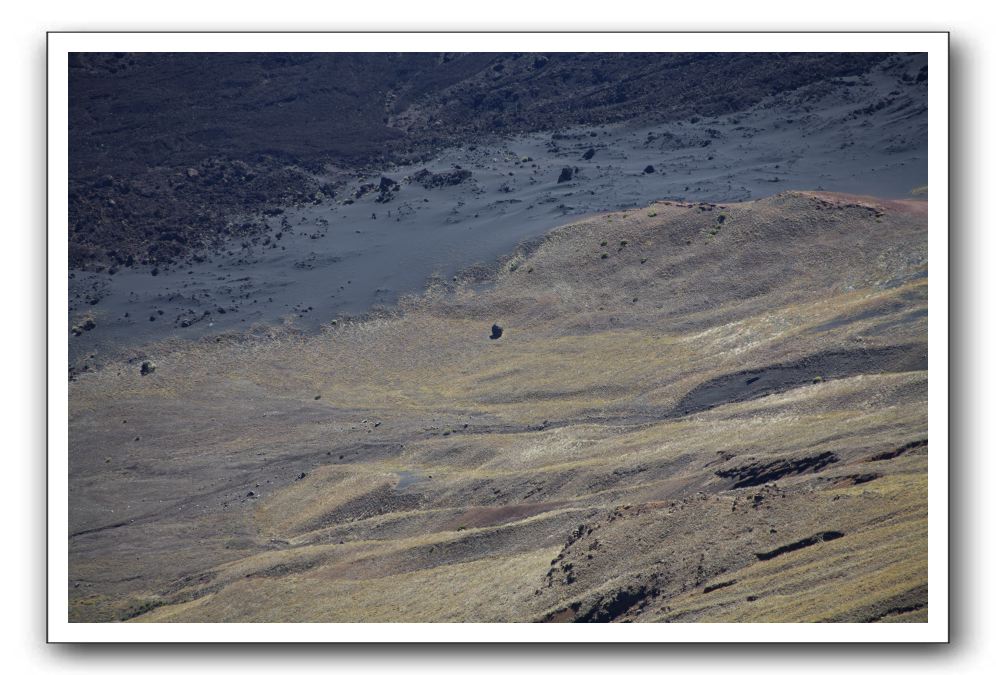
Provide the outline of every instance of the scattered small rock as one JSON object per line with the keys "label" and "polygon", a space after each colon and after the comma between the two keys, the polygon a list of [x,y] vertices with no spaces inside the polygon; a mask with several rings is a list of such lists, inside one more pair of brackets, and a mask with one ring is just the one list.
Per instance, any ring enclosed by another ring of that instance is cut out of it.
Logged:
{"label": "scattered small rock", "polygon": [[156,364],[150,361],[143,361],[140,367],[140,375],[145,376],[152,374],[156,369]]}
{"label": "scattered small rock", "polygon": [[92,330],[96,327],[96,323],[93,318],[88,317],[83,322],[73,326],[70,330],[74,336],[80,336],[84,332]]}

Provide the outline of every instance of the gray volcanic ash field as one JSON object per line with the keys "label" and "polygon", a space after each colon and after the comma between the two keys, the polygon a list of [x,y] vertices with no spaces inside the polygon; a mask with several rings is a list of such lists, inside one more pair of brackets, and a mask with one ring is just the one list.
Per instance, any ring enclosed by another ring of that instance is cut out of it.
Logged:
{"label": "gray volcanic ash field", "polygon": [[[923,56],[895,56],[858,75],[822,81],[766,98],[738,113],[649,124],[643,119],[530,133],[440,149],[429,161],[387,166],[377,171],[313,173],[299,166],[283,170],[305,172],[315,184],[307,204],[275,207],[252,235],[229,237],[218,246],[196,249],[172,264],[86,266],[70,274],[71,364],[86,368],[89,356],[169,337],[190,338],[244,330],[254,325],[290,323],[304,329],[395,304],[401,296],[421,292],[430,281],[452,282],[454,275],[480,275],[519,245],[586,214],[638,207],[660,199],[705,202],[740,202],[790,189],[824,190],[902,198],[926,183],[927,121]],[[211,182],[222,169],[209,161],[176,170],[181,184]],[[225,217],[237,221],[243,214],[235,209]]]}

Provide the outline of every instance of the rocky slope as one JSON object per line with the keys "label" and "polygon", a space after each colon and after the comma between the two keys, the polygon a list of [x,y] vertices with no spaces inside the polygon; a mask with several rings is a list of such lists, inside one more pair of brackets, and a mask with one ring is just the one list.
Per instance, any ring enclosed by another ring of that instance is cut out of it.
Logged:
{"label": "rocky slope", "polygon": [[[892,54],[861,75],[822,80],[765,97],[732,113],[663,120],[697,90],[678,78],[655,90],[661,105],[648,112],[638,105],[630,109],[634,118],[620,122],[550,127],[531,132],[450,145],[414,163],[333,175],[296,169],[279,175],[308,177],[308,204],[280,200],[281,185],[244,162],[231,166],[208,158],[160,172],[169,185],[166,192],[149,191],[150,214],[137,221],[124,213],[137,192],[114,183],[95,203],[107,221],[94,234],[130,238],[119,217],[138,227],[134,240],[152,251],[194,251],[183,263],[142,265],[127,259],[70,271],[70,354],[74,372],[88,369],[112,352],[139,348],[147,342],[173,336],[192,338],[244,331],[255,324],[291,323],[304,330],[394,304],[406,294],[422,292],[427,279],[477,275],[519,244],[584,215],[640,207],[658,199],[719,202],[745,201],[787,190],[826,190],[904,198],[926,183],[927,151],[926,56]],[[207,201],[228,228],[219,233],[207,220],[187,219],[184,226],[195,233],[189,237],[170,231],[168,211],[177,206],[192,208],[213,193]],[[105,161],[128,167],[129,148],[111,144]],[[241,200],[250,194],[264,212],[247,220]],[[195,246],[200,239],[217,235],[217,246]],[[317,144],[329,136],[303,125]],[[680,74],[702,61],[672,67]],[[281,204],[263,208],[263,201],[273,198]],[[565,114],[562,124],[582,119]],[[717,74],[710,86],[726,80]],[[445,129],[464,128],[455,121]]]}
{"label": "rocky slope", "polygon": [[498,135],[563,129],[572,126],[636,121],[655,122],[737,112],[768,96],[816,82],[832,83],[836,77],[861,75],[886,58],[886,54],[622,54],[240,53],[75,53],[69,58],[70,263],[73,268],[155,266],[175,261],[200,248],[264,231],[264,216],[288,205],[320,202],[340,190],[340,183],[358,170],[421,160],[448,146],[483,142]]}

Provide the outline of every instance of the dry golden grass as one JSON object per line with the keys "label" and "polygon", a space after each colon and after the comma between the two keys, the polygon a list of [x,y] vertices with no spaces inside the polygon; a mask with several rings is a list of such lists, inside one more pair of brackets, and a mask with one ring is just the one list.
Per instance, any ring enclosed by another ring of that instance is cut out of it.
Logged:
{"label": "dry golden grass", "polygon": [[[537,250],[521,254],[485,289],[466,281],[411,299],[395,314],[330,328],[316,337],[275,328],[251,338],[152,346],[158,371],[144,378],[122,361],[70,383],[71,604],[73,620],[252,621],[538,621],[556,613],[599,620],[800,621],[829,620],[922,620],[926,615],[926,447],[916,447],[884,462],[867,458],[926,438],[926,370],[917,363],[926,339],[926,235],[924,202],[885,202],[824,194],[790,193],[743,205],[668,205],[590,218],[552,232]],[[768,497],[741,522],[732,505],[745,503],[761,486],[736,487],[716,471],[802,460],[833,452],[830,466],[785,473],[777,479],[778,506]],[[755,553],[833,528],[847,535],[760,562]],[[718,407],[683,412],[681,405],[710,385],[725,391]],[[580,522],[596,529],[602,544],[588,553],[566,542]],[[782,382],[758,398],[745,382],[754,372]],[[601,241],[628,241],[601,260]],[[493,320],[506,327],[500,341],[486,338]],[[646,538],[656,528],[669,532],[666,541]],[[875,475],[847,488],[848,475]],[[735,579],[737,583],[703,594],[703,588]],[[645,594],[628,605],[628,588]]]}

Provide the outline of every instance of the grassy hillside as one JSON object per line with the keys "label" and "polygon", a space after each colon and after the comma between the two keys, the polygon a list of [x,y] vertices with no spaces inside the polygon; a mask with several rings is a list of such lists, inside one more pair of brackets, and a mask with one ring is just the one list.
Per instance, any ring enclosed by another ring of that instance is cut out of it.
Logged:
{"label": "grassy hillside", "polygon": [[[926,202],[881,201],[826,193],[786,193],[752,203],[724,205],[661,203],[645,209],[597,216],[561,228],[506,261],[487,285],[460,279],[409,301],[397,314],[331,327],[319,337],[284,331],[197,343],[164,344],[149,350],[156,372],[141,377],[137,362],[113,364],[70,383],[70,611],[72,620],[207,621],[921,621],[926,619],[927,307]],[[500,340],[487,338],[493,321],[505,328]]]}

